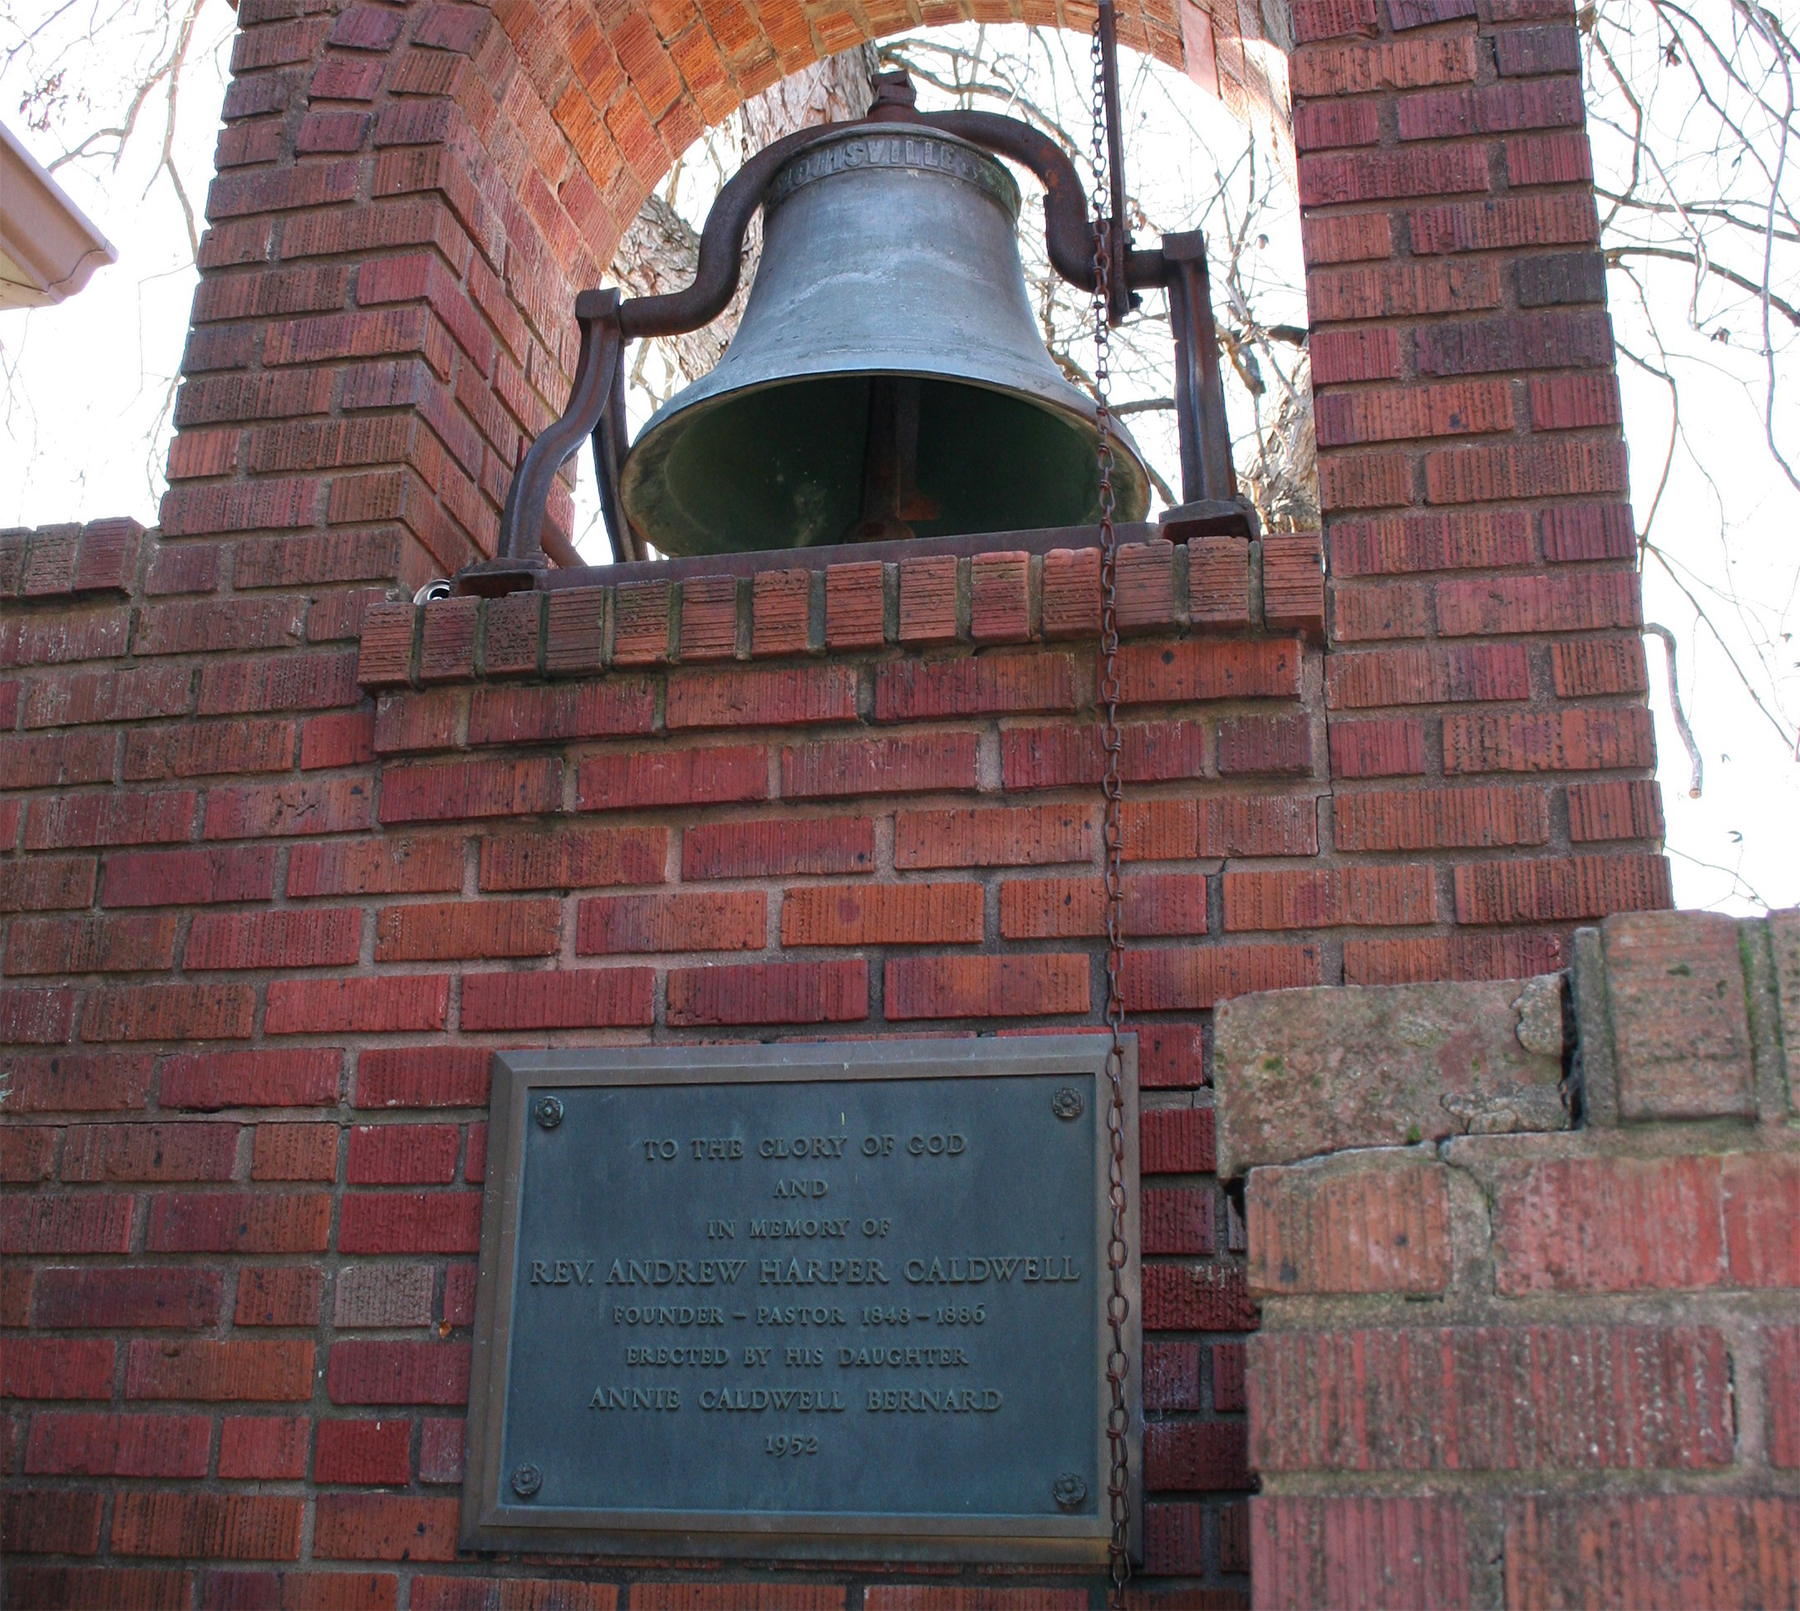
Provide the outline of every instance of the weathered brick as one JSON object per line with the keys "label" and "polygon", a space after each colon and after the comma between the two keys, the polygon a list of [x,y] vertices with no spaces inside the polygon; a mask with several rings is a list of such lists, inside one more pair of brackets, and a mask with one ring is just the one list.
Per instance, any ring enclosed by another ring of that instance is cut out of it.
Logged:
{"label": "weathered brick", "polygon": [[[29,860],[0,861],[0,912],[67,910],[89,906],[93,898],[97,874],[97,860],[92,857],[36,857]],[[120,858],[109,858],[109,877],[111,866]]]}
{"label": "weathered brick", "polygon": [[1447,774],[1605,769],[1650,769],[1655,763],[1653,734],[1649,712],[1641,708],[1592,708],[1537,714],[1447,716],[1444,721],[1444,766]]}
{"label": "weathered brick", "polygon": [[673,1026],[847,1022],[864,1019],[869,1011],[867,963],[860,960],[839,962],[763,963],[671,969],[668,979],[668,1022]]}
{"label": "weathered brick", "polygon": [[1559,698],[1577,698],[1601,694],[1643,693],[1649,684],[1642,637],[1610,637],[1594,634],[1573,641],[1551,644],[1552,683]]}
{"label": "weathered brick", "polygon": [[768,797],[768,752],[758,746],[720,746],[707,748],[612,752],[592,757],[580,763],[577,784],[577,809],[591,811],[762,800]]}
{"label": "weathered brick", "polygon": [[358,1126],[350,1131],[346,1181],[354,1185],[444,1184],[454,1180],[460,1148],[460,1132],[455,1124]]}
{"label": "weathered brick", "polygon": [[1437,1293],[1446,1290],[1451,1280],[1450,1209],[1447,1171],[1442,1164],[1368,1156],[1351,1168],[1339,1161],[1252,1169],[1247,1191],[1250,1291],[1257,1296],[1303,1293]]}
{"label": "weathered brick", "polygon": [[199,913],[193,920],[182,959],[185,970],[279,969],[354,965],[358,959],[363,915],[353,908],[255,913]]}
{"label": "weathered brick", "polygon": [[1257,1309],[1248,1296],[1243,1268],[1217,1264],[1165,1264],[1146,1265],[1143,1284],[1143,1323],[1146,1331],[1249,1331],[1257,1325]]}
{"label": "weathered brick", "polygon": [[[1008,790],[1098,784],[1102,774],[1101,729],[1064,723],[1052,726],[1007,728],[1001,735],[1002,778]],[[1206,770],[1208,732],[1200,721],[1134,722],[1121,727],[1120,777],[1127,782],[1159,781],[1203,776]]]}
{"label": "weathered brick", "polygon": [[682,877],[688,880],[753,876],[865,872],[873,871],[873,824],[869,818],[835,818],[777,819],[697,825],[684,830],[682,845]]}
{"label": "weathered brick", "polygon": [[319,1426],[313,1462],[313,1481],[317,1483],[406,1486],[412,1478],[411,1443],[413,1422],[405,1418],[380,1420],[360,1418],[322,1421]]}
{"label": "weathered brick", "polygon": [[1743,968],[1736,921],[1720,915],[1704,913],[1645,913],[1618,917],[1606,923],[1602,938],[1620,1117],[1629,1121],[1733,1116],[1753,1119],[1757,1111]]}
{"label": "weathered brick", "polygon": [[1092,861],[1098,844],[1097,814],[1092,807],[1060,805],[1013,808],[984,808],[899,812],[895,821],[894,863],[898,869],[920,869],[949,867],[1035,865]]}
{"label": "weathered brick", "polygon": [[339,1211],[338,1250],[346,1254],[431,1253],[473,1253],[480,1250],[481,1193],[470,1191],[345,1193]]}
{"label": "weathered brick", "polygon": [[1144,1454],[1144,1483],[1150,1491],[1200,1491],[1247,1490],[1253,1486],[1248,1459],[1247,1428],[1239,1423],[1185,1420],[1153,1423],[1145,1427]]}
{"label": "weathered brick", "polygon": [[111,1545],[120,1554],[202,1559],[298,1560],[305,1503],[302,1499],[256,1495],[125,1491],[115,1501]]}
{"label": "weathered brick", "polygon": [[1634,571],[1584,571],[1577,573],[1488,578],[1480,581],[1445,580],[1437,588],[1438,631],[1446,636],[1555,632],[1583,632],[1638,626],[1642,619],[1638,579]]}
{"label": "weathered brick", "polygon": [[1564,313],[1532,313],[1466,321],[1442,322],[1421,328],[1417,336],[1419,373],[1438,376],[1504,371],[1610,365],[1614,358],[1610,326],[1603,311],[1581,311]]}
{"label": "weathered brick", "polygon": [[813,572],[804,569],[759,571],[752,580],[751,654],[758,658],[805,653],[810,646],[810,627]]}
{"label": "weathered brick", "polygon": [[889,1020],[1007,1017],[1086,1013],[1090,1006],[1090,964],[1085,954],[1038,954],[999,956],[929,956],[894,958],[885,963],[885,1013]]}
{"label": "weathered brick", "polygon": [[1210,1174],[1216,1170],[1215,1115],[1210,1107],[1186,1106],[1150,1109],[1140,1117],[1140,1164],[1144,1174]]}
{"label": "weathered brick", "polygon": [[1346,984],[1397,984],[1444,980],[1511,980],[1556,971],[1565,963],[1563,943],[1558,935],[1544,933],[1464,932],[1449,936],[1411,936],[1395,939],[1347,939],[1343,948]]}
{"label": "weathered brick", "polygon": [[23,1463],[27,1475],[66,1476],[196,1478],[207,1475],[211,1433],[211,1420],[201,1416],[64,1412],[33,1415]]}
{"label": "weathered brick", "polygon": [[909,793],[948,789],[973,790],[977,785],[977,740],[973,733],[952,732],[916,737],[828,740],[784,748],[780,753],[781,793],[787,799],[825,798],[890,793]]}
{"label": "weathered brick", "polygon": [[375,951],[376,962],[541,956],[554,954],[559,942],[560,904],[554,900],[516,900],[427,902],[385,907],[377,915]]}
{"label": "weathered brick", "polygon": [[305,1401],[312,1396],[314,1344],[306,1339],[256,1340],[167,1339],[133,1341],[129,1346],[126,1368],[125,1396],[129,1399],[188,1399],[210,1401]]}
{"label": "weathered brick", "polygon": [[710,892],[613,896],[582,901],[578,907],[576,951],[579,955],[746,949],[761,949],[767,941],[767,900],[763,891]]}
{"label": "weathered brick", "polygon": [[1465,568],[1483,568],[1522,565],[1531,561],[1528,518],[1520,511],[1501,510],[1418,514],[1338,521],[1330,532],[1332,573],[1342,577]]}
{"label": "weathered brick", "polygon": [[326,1373],[326,1389],[332,1403],[342,1405],[387,1404],[418,1404],[463,1405],[467,1399],[471,1350],[466,1343],[340,1340],[332,1345]]}
{"label": "weathered brick", "polygon": [[165,1193],[152,1199],[146,1230],[145,1250],[152,1252],[206,1252],[267,1254],[323,1251],[328,1244],[332,1202],[326,1194],[257,1192]]}
{"label": "weathered brick", "polygon": [[1326,668],[1326,700],[1331,709],[1359,709],[1432,703],[1529,700],[1531,694],[1529,657],[1523,645],[1481,643],[1429,648],[1414,647],[1332,655]]}
{"label": "weathered brick", "polygon": [[460,1503],[454,1499],[417,1498],[382,1495],[328,1494],[319,1496],[314,1531],[314,1553],[322,1559],[421,1561],[446,1561],[455,1559]]}
{"label": "weathered brick", "polygon": [[1438,918],[1435,886],[1430,867],[1351,867],[1324,871],[1303,870],[1225,873],[1223,883],[1226,931],[1307,928],[1362,924],[1387,926],[1430,923]]}
{"label": "weathered brick", "polygon": [[162,1106],[212,1111],[240,1107],[301,1107],[333,1105],[338,1098],[342,1054],[335,1050],[255,1051],[214,1053],[183,1053],[170,1058],[163,1068],[160,1087]]}
{"label": "weathered brick", "polygon": [[600,682],[541,686],[476,688],[472,696],[468,728],[469,744],[522,744],[646,733],[651,730],[654,712],[652,687],[641,678],[619,677]]}
{"label": "weathered brick", "polygon": [[1316,98],[1471,81],[1475,76],[1475,52],[1472,34],[1390,41],[1366,45],[1304,45],[1295,52],[1291,61],[1293,91],[1297,97]]}
{"label": "weathered brick", "polygon": [[266,1268],[246,1268],[240,1271],[232,1324],[237,1327],[268,1326],[314,1328],[319,1322],[323,1290],[323,1270],[318,1266],[285,1265]]}
{"label": "weathered brick", "polygon": [[266,1034],[385,1033],[442,1029],[448,1010],[448,978],[441,975],[413,975],[382,978],[275,980],[269,986],[264,1028]]}
{"label": "weathered brick", "polygon": [[276,847],[261,845],[238,848],[213,848],[170,851],[132,851],[108,857],[100,894],[105,906],[164,906],[266,900],[273,895]]}
{"label": "weathered brick", "polygon": [[159,1040],[240,1039],[250,1036],[254,1009],[254,993],[249,986],[230,984],[162,984],[154,985],[103,987],[88,992],[80,1024],[83,1038],[90,1042]]}
{"label": "weathered brick", "polygon": [[1569,1584],[1600,1577],[1618,1605],[1651,1604],[1659,1594],[1673,1605],[1773,1604],[1790,1595],[1798,1577],[1794,1540],[1800,1533],[1800,1501],[1790,1497],[1733,1497],[1693,1494],[1660,1496],[1621,1493],[1591,1498],[1560,1497],[1552,1503],[1533,1495],[1510,1500],[1505,1512],[1505,1590],[1509,1605],[1552,1605]]}
{"label": "weathered brick", "polygon": [[1121,985],[1129,1011],[1180,1011],[1211,1008],[1217,1001],[1238,995],[1319,983],[1321,961],[1315,944],[1249,945],[1139,949],[1127,952]]}
{"label": "weathered brick", "polygon": [[191,838],[198,794],[190,789],[146,792],[65,795],[31,800],[26,817],[23,846],[24,850],[69,849],[78,847],[180,842]]}
{"label": "weathered brick", "polygon": [[42,1490],[9,1492],[4,1510],[0,1512],[0,1549],[10,1558],[22,1554],[92,1555],[98,1552],[104,1494],[98,1491]]}
{"label": "weathered brick", "polygon": [[667,682],[666,723],[669,730],[782,726],[856,721],[860,673],[851,665],[829,664],[789,668],[673,673]]}
{"label": "weathered brick", "polygon": [[[1105,887],[1099,877],[1009,880],[1000,886],[1000,933],[1007,938],[1053,938],[1103,935],[1106,931]],[[1183,874],[1135,875],[1123,881],[1122,932],[1129,936],[1167,936],[1206,933],[1207,882],[1203,875]]]}
{"label": "weathered brick", "polygon": [[1187,1255],[1210,1256],[1214,1250],[1214,1197],[1210,1192],[1192,1188],[1147,1189],[1141,1198],[1142,1250],[1146,1255]]}
{"label": "weathered brick", "polygon": [[1720,1285],[1726,1277],[1718,1159],[1692,1157],[1663,1159],[1581,1158],[1527,1163],[1504,1179],[1494,1199],[1494,1242],[1497,1291],[1506,1296],[1562,1291],[1692,1290]]}
{"label": "weathered brick", "polygon": [[177,927],[174,913],[141,915],[13,920],[7,937],[5,966],[8,974],[65,975],[95,972],[164,971],[173,968]]}
{"label": "weathered brick", "polygon": [[297,1417],[227,1416],[222,1423],[219,1456],[219,1476],[227,1480],[260,1481],[294,1480],[304,1477],[311,1420]]}
{"label": "weathered brick", "polygon": [[1617,912],[1665,909],[1672,904],[1669,865],[1661,855],[1617,854],[1531,861],[1500,861],[1470,864],[1454,868],[1455,910],[1458,923],[1565,922]]}
{"label": "weathered brick", "polygon": [[1612,781],[1569,785],[1567,791],[1571,841],[1577,844],[1611,840],[1661,841],[1665,831],[1659,786],[1653,781]]}
{"label": "weathered brick", "polygon": [[511,761],[476,761],[387,769],[381,783],[380,821],[384,823],[494,817],[511,817],[559,811],[562,804],[562,766],[556,759],[540,758]]}
{"label": "weathered brick", "polygon": [[373,790],[366,778],[333,775],[290,783],[216,787],[207,793],[203,832],[205,839],[238,839],[360,831],[373,826]]}
{"label": "weathered brick", "polygon": [[1320,1497],[1283,1495],[1251,1501],[1252,1552],[1259,1596],[1272,1611],[1303,1611],[1307,1607],[1393,1604],[1423,1606],[1466,1604],[1471,1598],[1472,1555],[1471,1530],[1461,1498],[1411,1497]]}
{"label": "weathered brick", "polygon": [[0,1393],[9,1398],[24,1400],[70,1400],[109,1399],[112,1395],[116,1345],[110,1341],[86,1339],[15,1337],[0,1352]]}
{"label": "weathered brick", "polygon": [[981,940],[984,894],[980,885],[970,882],[855,885],[819,885],[789,890],[782,901],[780,942],[785,946],[823,946],[952,943],[976,943]]}
{"label": "weathered brick", "polygon": [[289,853],[286,892],[294,899],[334,895],[370,895],[453,891],[461,888],[463,855],[461,842],[453,838],[385,836],[377,840],[341,840],[295,845]]}
{"label": "weathered brick", "polygon": [[484,1050],[451,1046],[362,1051],[357,1062],[355,1105],[360,1108],[485,1107],[489,1096],[491,1054]]}
{"label": "weathered brick", "polygon": [[230,1179],[234,1168],[240,1128],[233,1124],[123,1124],[70,1126],[65,1136],[61,1169],[62,1180],[73,1182],[134,1181],[202,1181]]}
{"label": "weathered brick", "polygon": [[1154,1411],[1198,1411],[1201,1407],[1200,1370],[1200,1346],[1196,1341],[1147,1341],[1142,1352],[1143,1392],[1146,1409]]}
{"label": "weathered brick", "polygon": [[1284,638],[1244,642],[1223,642],[1196,637],[1179,643],[1138,643],[1122,646],[1118,659],[1122,703],[1164,703],[1268,697],[1290,698],[1299,696],[1303,650],[1298,641]]}
{"label": "weathered brick", "polygon": [[667,861],[669,830],[661,827],[594,828],[573,827],[549,833],[503,833],[481,840],[479,885],[485,892],[661,883]]}
{"label": "weathered brick", "polygon": [[1333,803],[1334,843],[1343,851],[1409,851],[1427,849],[1547,844],[1549,837],[1548,799],[1541,789],[1493,788],[1379,790],[1337,793]]}
{"label": "weathered brick", "polygon": [[530,1028],[648,1025],[653,1017],[653,972],[645,967],[546,973],[469,975],[463,980],[461,1026],[466,1031]]}

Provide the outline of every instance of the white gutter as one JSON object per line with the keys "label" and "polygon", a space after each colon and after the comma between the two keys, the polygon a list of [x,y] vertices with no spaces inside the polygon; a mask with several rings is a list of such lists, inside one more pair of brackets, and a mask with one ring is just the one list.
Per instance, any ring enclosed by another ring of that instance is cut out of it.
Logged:
{"label": "white gutter", "polygon": [[59,303],[80,290],[97,268],[116,262],[118,253],[4,124],[0,124],[0,308],[41,306]]}

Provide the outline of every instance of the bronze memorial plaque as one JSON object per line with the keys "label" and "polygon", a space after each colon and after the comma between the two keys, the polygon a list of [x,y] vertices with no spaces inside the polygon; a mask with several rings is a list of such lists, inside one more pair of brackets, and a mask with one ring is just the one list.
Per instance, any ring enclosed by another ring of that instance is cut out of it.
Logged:
{"label": "bronze memorial plaque", "polygon": [[[530,1051],[496,1055],[462,1532],[470,1548],[724,1556],[1106,1562],[1108,1540],[1109,1142],[1104,1034],[877,1043]],[[1125,1115],[1132,1485],[1141,1473],[1135,1042],[1128,1041]]]}

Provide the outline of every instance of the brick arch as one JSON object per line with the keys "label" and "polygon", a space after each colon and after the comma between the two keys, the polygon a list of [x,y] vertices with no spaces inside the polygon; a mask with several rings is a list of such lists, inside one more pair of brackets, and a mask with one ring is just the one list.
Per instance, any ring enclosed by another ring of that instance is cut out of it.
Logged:
{"label": "brick arch", "polygon": [[[963,5],[875,6],[825,13],[794,0],[702,5],[687,3],[630,5],[609,23],[578,8],[503,7],[496,12],[540,103],[568,141],[570,164],[562,184],[585,215],[603,210],[612,235],[603,237],[608,248],[676,158],[705,128],[719,123],[745,100],[829,54],[919,28],[971,22],[995,25],[1028,22],[1088,33],[1093,8],[1056,0],[1020,9],[1004,0],[966,0]],[[1191,0],[1162,5],[1125,0],[1118,18],[1121,44],[1189,74],[1241,117],[1286,129],[1285,12],[1277,8],[1266,25],[1254,10],[1245,14],[1257,32],[1247,41],[1236,0],[1220,0],[1210,9]]]}
{"label": "brick arch", "polygon": [[[866,38],[955,21],[1033,21],[1086,30],[1092,14],[1063,0],[1015,12],[999,0],[823,11],[788,0],[657,0],[614,6],[439,2],[409,11],[374,0],[347,0],[333,16],[297,15],[293,0],[244,0],[214,184],[163,524],[170,536],[269,530],[318,533],[322,551],[367,538],[388,559],[386,575],[414,584],[492,551],[499,507],[522,446],[561,411],[574,355],[573,296],[603,279],[613,245],[652,187],[698,134],[783,75]],[[1243,38],[1252,6],[1131,3],[1121,8],[1122,41],[1190,73],[1242,115],[1285,122],[1285,52],[1267,38]],[[321,579],[342,580],[328,558],[305,562]],[[1286,18],[1273,6],[1267,33],[1282,38]]]}

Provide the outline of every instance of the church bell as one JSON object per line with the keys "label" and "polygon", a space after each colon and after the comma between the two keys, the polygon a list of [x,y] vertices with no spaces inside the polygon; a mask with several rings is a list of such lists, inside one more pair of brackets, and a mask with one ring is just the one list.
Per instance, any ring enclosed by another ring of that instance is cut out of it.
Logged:
{"label": "church bell", "polygon": [[[917,126],[863,124],[811,142],[777,170],[762,192],[764,250],[739,327],[714,371],[675,396],[648,422],[618,468],[618,501],[635,534],[662,553],[678,556],[881,539],[1081,525],[1099,517],[1096,404],[1062,376],[1047,351],[1029,303],[1018,247],[1019,188],[1003,164],[964,138]],[[1149,479],[1135,447],[1115,420],[1110,426],[1117,517],[1141,520],[1149,504]]]}

